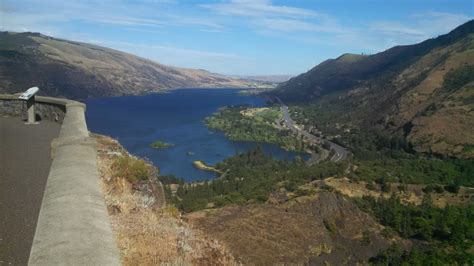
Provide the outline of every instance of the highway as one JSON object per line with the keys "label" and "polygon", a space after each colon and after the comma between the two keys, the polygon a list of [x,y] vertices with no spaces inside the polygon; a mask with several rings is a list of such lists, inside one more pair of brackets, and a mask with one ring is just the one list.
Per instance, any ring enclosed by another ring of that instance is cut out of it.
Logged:
{"label": "highway", "polygon": [[[289,129],[295,132],[303,135],[313,143],[317,144],[322,143],[321,138],[313,135],[303,129],[296,127],[294,122],[289,114],[289,110],[287,106],[277,97],[275,97],[278,102],[282,105],[281,109],[283,113],[283,118],[286,125]],[[331,161],[336,162],[346,160],[348,155],[348,150],[343,147],[335,143],[328,140],[324,140],[329,144],[331,150],[334,150],[334,155],[330,159]],[[317,159],[312,156],[311,161],[319,161],[321,157]]]}

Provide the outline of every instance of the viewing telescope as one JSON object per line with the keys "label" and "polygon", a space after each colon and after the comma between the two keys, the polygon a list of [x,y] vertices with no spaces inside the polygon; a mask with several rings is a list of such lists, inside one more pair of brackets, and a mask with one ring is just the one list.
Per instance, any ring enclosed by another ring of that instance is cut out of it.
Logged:
{"label": "viewing telescope", "polygon": [[26,101],[27,107],[27,111],[28,115],[27,124],[37,124],[36,120],[35,105],[35,96],[39,89],[38,87],[31,87],[23,93],[18,97],[21,100]]}

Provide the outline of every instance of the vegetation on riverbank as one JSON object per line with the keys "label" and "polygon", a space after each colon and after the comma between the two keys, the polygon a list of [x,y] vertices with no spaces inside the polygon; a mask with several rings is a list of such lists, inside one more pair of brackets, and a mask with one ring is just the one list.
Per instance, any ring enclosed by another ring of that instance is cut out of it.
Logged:
{"label": "vegetation on riverbank", "polygon": [[185,212],[190,212],[203,209],[209,206],[214,206],[218,207],[233,204],[240,204],[264,202],[268,199],[270,193],[279,189],[283,189],[289,192],[295,192],[299,186],[311,181],[332,176],[342,176],[347,167],[347,163],[341,162],[337,163],[329,162],[325,162],[311,166],[306,165],[300,158],[293,161],[281,161],[264,154],[260,148],[257,149],[231,157],[216,165],[216,169],[222,172],[226,172],[225,176],[218,179],[196,183],[187,184],[179,186],[174,196],[170,199],[177,207]]}
{"label": "vegetation on riverbank", "polygon": [[173,144],[167,143],[160,140],[157,140],[150,144],[150,148],[151,147],[155,149],[164,149],[174,146]]}
{"label": "vegetation on riverbank", "polygon": [[249,108],[241,106],[237,107],[231,107],[225,108],[205,119],[206,125],[212,129],[222,131],[230,139],[236,141],[249,141],[276,144],[288,150],[296,151],[300,151],[304,150],[304,143],[293,135],[290,130],[279,128],[276,123],[282,118],[282,114],[279,108],[275,107],[269,108]]}

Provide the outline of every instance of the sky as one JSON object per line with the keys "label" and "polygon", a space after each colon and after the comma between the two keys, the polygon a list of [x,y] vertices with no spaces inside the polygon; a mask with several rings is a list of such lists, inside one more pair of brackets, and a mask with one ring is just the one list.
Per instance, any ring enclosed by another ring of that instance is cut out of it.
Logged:
{"label": "sky", "polygon": [[329,58],[335,58],[344,53],[374,54],[396,45],[412,44],[444,34],[474,17],[474,0],[263,0],[75,0],[0,0],[0,31],[37,32],[54,37],[96,44],[135,54],[164,64],[182,67],[205,69],[216,73],[238,75],[293,75],[305,72],[317,64]]}

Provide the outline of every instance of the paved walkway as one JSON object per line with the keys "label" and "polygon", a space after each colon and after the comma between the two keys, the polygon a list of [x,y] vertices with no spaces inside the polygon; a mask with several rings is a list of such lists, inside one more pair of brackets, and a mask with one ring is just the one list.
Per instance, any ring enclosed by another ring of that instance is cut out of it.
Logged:
{"label": "paved walkway", "polygon": [[17,117],[0,117],[0,265],[26,265],[31,247],[43,194],[51,163],[50,150],[50,144],[52,139],[58,136],[60,128],[60,124],[48,121],[43,121],[38,125],[26,125]]}

